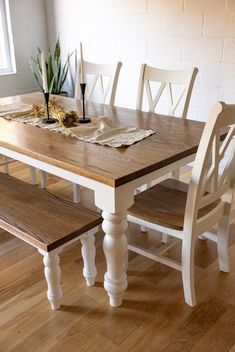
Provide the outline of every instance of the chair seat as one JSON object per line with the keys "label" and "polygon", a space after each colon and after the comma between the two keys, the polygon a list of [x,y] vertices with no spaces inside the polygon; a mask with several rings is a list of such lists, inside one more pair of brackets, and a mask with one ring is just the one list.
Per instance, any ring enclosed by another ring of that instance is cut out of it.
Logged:
{"label": "chair seat", "polygon": [[[188,184],[174,179],[168,179],[136,195],[134,205],[128,209],[128,214],[157,225],[178,230],[183,230],[184,219],[187,195],[188,188]],[[200,209],[199,214],[199,218],[205,215],[219,204],[215,202],[209,206]]]}

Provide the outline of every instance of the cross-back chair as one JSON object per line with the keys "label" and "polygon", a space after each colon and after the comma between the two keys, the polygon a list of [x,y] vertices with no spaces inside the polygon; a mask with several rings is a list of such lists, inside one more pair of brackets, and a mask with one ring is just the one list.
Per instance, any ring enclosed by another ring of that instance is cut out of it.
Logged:
{"label": "cross-back chair", "polygon": [[[87,81],[86,96],[86,100],[95,100],[100,103],[105,103],[111,106],[113,106],[115,102],[116,91],[120,70],[122,66],[122,62],[118,62],[113,64],[99,64],[90,62],[83,60],[83,66],[84,74]],[[81,97],[80,82],[80,63],[79,63],[75,81],[75,93],[74,97],[78,99],[82,98]],[[79,185],[73,183],[73,200],[76,204],[80,202],[80,198]],[[42,188],[46,188],[46,173],[43,171],[41,171]]]}
{"label": "cross-back chair", "polygon": [[[178,117],[185,118],[187,117],[188,110],[195,79],[199,69],[194,67],[189,69],[173,70],[161,69],[149,66],[145,63],[141,65],[138,90],[136,110],[143,110],[144,91],[146,93],[149,112],[155,112],[160,104],[162,98],[165,92],[168,108],[168,115],[175,116],[177,110],[178,113]],[[172,172],[173,178],[179,179],[180,170],[178,169]],[[136,192],[142,191],[150,187],[150,184],[146,184],[139,188]],[[157,84],[158,83],[160,87],[151,87],[152,82]],[[163,234],[163,242],[167,242],[167,236]],[[142,227],[142,231],[144,232],[146,228]],[[175,90],[175,85],[179,89]]]}
{"label": "cross-back chair", "polygon": [[[86,99],[90,100],[94,99],[100,103],[105,103],[113,107],[115,100],[116,92],[119,75],[122,65],[121,61],[113,64],[99,64],[86,61],[83,61],[83,68],[86,80],[87,85],[86,94]],[[75,90],[75,98],[81,98],[80,81],[80,63],[76,77]]]}
{"label": "cross-back chair", "polygon": [[[181,103],[182,110],[178,117],[186,118],[188,110],[191,97],[192,91],[196,76],[198,72],[198,69],[194,67],[189,69],[179,70],[171,70],[161,69],[149,66],[146,64],[142,64],[140,74],[138,91],[137,98],[137,110],[142,110],[143,104],[144,91],[146,90],[146,92],[149,110],[151,112],[155,112],[159,102],[165,91],[167,91],[168,103],[169,107],[168,112],[169,115],[175,116],[176,111]],[[160,87],[157,90],[154,97],[150,84],[152,82],[156,82],[160,83]],[[180,91],[181,92],[177,91],[174,98],[173,84],[181,87]]]}
{"label": "cross-back chair", "polygon": [[[155,112],[165,92],[167,93],[165,98],[168,100],[168,114],[174,117],[177,110],[181,104],[181,111],[178,113],[179,117],[186,118],[187,116],[191,95],[198,69],[194,67],[189,69],[179,70],[171,70],[161,69],[149,66],[146,64],[142,64],[140,72],[139,84],[137,96],[137,103],[136,110],[142,110],[143,104],[144,92],[146,91],[149,112]],[[151,87],[151,82],[159,83],[160,85],[155,92]],[[172,174],[175,178],[179,179],[179,170],[177,170]],[[177,92],[172,86],[177,86]]]}
{"label": "cross-back chair", "polygon": [[[234,189],[234,183],[235,117],[235,105],[227,105],[223,103],[215,103],[204,129],[194,164],[189,185],[175,179],[168,179],[136,195],[134,205],[128,210],[128,220],[148,228],[165,233],[182,241],[181,264],[162,255],[168,248],[166,247],[156,255],[133,244],[129,244],[129,249],[181,271],[182,275],[185,300],[191,307],[196,305],[194,278],[194,253],[195,239],[218,223],[217,234],[210,235],[210,239],[217,242],[219,266],[221,271],[229,272],[228,242],[229,219]],[[227,128],[228,132],[224,140],[220,143],[220,137],[222,129]],[[229,156],[224,157],[228,147],[231,148]]]}

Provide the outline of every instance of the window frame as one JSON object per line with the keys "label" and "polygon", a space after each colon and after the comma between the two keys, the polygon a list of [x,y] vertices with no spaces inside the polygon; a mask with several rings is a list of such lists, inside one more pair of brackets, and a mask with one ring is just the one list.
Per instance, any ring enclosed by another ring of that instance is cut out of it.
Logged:
{"label": "window frame", "polygon": [[3,33],[4,39],[6,46],[4,55],[6,55],[6,58],[7,66],[3,68],[0,68],[0,75],[4,75],[9,74],[16,73],[15,53],[14,52],[13,38],[12,31],[10,15],[9,0],[0,0],[0,10],[2,18],[3,29]]}

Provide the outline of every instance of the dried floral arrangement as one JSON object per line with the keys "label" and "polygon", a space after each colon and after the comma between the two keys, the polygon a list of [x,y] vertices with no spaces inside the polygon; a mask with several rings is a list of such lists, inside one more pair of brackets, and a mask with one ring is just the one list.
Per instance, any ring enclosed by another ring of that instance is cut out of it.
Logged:
{"label": "dried floral arrangement", "polygon": [[[49,106],[50,116],[55,119],[63,126],[67,128],[76,126],[79,122],[79,116],[76,111],[72,111],[72,110],[68,111],[63,108],[59,103],[57,99],[55,97],[49,100]],[[31,114],[36,117],[41,118],[45,118],[46,112],[46,106],[44,103],[40,105],[33,105],[32,107]]]}

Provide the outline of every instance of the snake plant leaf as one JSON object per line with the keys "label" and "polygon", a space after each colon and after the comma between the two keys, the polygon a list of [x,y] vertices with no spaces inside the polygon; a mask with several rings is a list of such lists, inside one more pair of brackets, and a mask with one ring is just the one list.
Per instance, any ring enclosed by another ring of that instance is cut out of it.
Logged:
{"label": "snake plant leaf", "polygon": [[[46,60],[46,65],[48,85],[48,89],[50,93],[55,94],[60,94],[63,85],[67,77],[69,66],[69,60],[73,53],[69,54],[66,61],[62,66],[61,55],[61,51],[59,38],[58,38],[55,46],[53,54],[49,51]],[[31,57],[34,67],[30,65],[39,86],[42,90],[42,79],[41,56],[41,49],[37,46],[37,55],[35,58]]]}
{"label": "snake plant leaf", "polygon": [[69,66],[69,62],[70,58],[73,54],[73,52],[69,54],[68,55],[68,56],[63,68],[61,76],[60,91],[62,88],[62,87],[64,84],[67,77]]}
{"label": "snake plant leaf", "polygon": [[60,42],[58,37],[56,44],[54,52],[54,60],[57,65],[58,66],[60,59],[61,55]]}
{"label": "snake plant leaf", "polygon": [[50,94],[53,92],[54,78],[53,76],[48,89]]}

